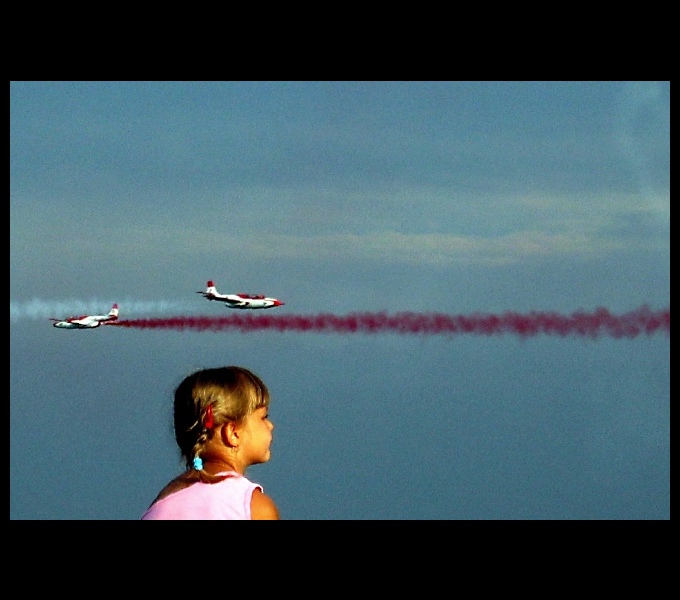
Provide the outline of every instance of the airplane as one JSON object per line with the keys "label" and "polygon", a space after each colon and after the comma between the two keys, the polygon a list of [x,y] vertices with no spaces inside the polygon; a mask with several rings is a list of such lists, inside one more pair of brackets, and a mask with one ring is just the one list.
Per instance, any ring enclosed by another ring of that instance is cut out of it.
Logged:
{"label": "airplane", "polygon": [[224,302],[226,307],[237,309],[263,309],[281,306],[285,303],[275,298],[267,297],[263,295],[254,295],[242,293],[232,294],[221,294],[217,292],[214,282],[210,279],[206,285],[206,290],[195,292],[203,295],[207,299],[213,301],[215,300]]}
{"label": "airplane", "polygon": [[118,319],[118,304],[114,303],[108,314],[104,315],[86,315],[70,317],[62,320],[54,318],[50,318],[50,320],[54,321],[53,326],[58,328],[71,329],[89,329],[98,327],[103,323],[111,322]]}

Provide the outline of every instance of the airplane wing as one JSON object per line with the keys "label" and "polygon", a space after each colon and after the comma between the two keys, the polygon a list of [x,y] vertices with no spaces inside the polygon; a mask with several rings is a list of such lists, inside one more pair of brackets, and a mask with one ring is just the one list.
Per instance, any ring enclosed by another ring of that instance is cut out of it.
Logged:
{"label": "airplane wing", "polygon": [[53,326],[57,328],[64,329],[89,329],[98,327],[101,324],[98,322],[94,322],[89,324],[67,321],[58,320],[54,320]]}
{"label": "airplane wing", "polygon": [[241,307],[248,306],[248,304],[246,301],[242,301],[236,300],[230,298],[226,298],[221,300],[224,302],[228,305],[236,307]]}

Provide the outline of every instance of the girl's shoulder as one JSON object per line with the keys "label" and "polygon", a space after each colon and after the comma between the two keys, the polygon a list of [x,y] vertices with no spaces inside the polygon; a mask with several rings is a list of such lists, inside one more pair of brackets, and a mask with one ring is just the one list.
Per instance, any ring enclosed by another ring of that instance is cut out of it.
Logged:
{"label": "girl's shoulder", "polygon": [[251,518],[254,520],[280,520],[279,510],[273,500],[263,492],[261,486],[257,486],[253,491],[251,498]]}
{"label": "girl's shoulder", "polygon": [[172,494],[188,487],[192,485],[199,480],[191,475],[189,471],[180,475],[171,481],[162,489],[154,500],[152,504]]}

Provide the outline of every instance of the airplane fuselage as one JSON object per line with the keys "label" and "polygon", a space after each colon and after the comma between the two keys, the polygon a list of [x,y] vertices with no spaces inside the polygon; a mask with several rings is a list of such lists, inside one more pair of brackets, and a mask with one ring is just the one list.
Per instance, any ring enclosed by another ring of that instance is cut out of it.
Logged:
{"label": "airplane fuselage", "polygon": [[236,309],[266,309],[284,305],[284,303],[276,298],[266,297],[260,294],[256,295],[242,293],[234,294],[221,294],[217,292],[212,281],[208,281],[206,290],[197,292],[210,301],[218,301],[224,303],[226,307]]}
{"label": "airplane fuselage", "polygon": [[280,301],[272,298],[256,299],[249,299],[245,300],[236,298],[237,299],[230,299],[225,301],[225,306],[237,309],[264,309],[282,305]]}
{"label": "airplane fuselage", "polygon": [[71,317],[62,320],[54,318],[51,318],[54,327],[65,329],[89,329],[98,327],[103,323],[115,321],[118,319],[118,305],[114,304],[108,314],[104,315],[84,315]]}
{"label": "airplane fuselage", "polygon": [[243,309],[264,309],[282,305],[283,303],[274,298],[260,297],[248,297],[235,294],[219,295],[206,294],[205,297],[209,300],[223,302],[228,308]]}

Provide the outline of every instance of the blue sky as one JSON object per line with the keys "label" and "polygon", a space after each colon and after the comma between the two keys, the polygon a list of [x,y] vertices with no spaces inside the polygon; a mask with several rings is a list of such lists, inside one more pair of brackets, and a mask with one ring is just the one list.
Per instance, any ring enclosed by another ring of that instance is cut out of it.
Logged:
{"label": "blue sky", "polygon": [[171,392],[186,373],[203,366],[239,363],[259,373],[272,389],[275,436],[272,460],[247,472],[277,500],[285,519],[666,519],[670,517],[670,334],[623,339],[459,335],[455,337],[351,334],[186,332],[109,328],[75,332],[53,329],[47,317],[106,311],[115,300],[123,318],[196,314],[222,316],[228,311],[195,295],[212,278],[220,291],[267,293],[287,302],[279,314],[351,313],[358,311],[474,313],[594,310],[601,306],[619,314],[646,304],[655,310],[670,306],[670,83],[662,82],[10,82],[10,249],[11,519],[136,519],[180,464],[171,434]]}

